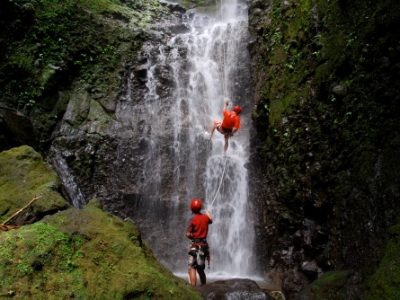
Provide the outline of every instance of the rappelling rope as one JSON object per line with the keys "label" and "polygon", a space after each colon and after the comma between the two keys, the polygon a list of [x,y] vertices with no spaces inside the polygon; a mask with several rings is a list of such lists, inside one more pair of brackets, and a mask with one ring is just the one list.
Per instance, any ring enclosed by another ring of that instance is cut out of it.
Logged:
{"label": "rappelling rope", "polygon": [[216,199],[218,193],[221,187],[225,174],[227,163],[227,158],[229,157],[225,156],[224,166],[223,171],[220,182],[219,181],[219,185],[215,193],[212,201],[210,207],[212,207]]}

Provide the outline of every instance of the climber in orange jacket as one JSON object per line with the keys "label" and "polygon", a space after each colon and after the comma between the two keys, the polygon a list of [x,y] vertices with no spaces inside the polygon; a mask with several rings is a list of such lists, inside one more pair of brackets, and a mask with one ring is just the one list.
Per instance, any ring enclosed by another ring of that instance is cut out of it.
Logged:
{"label": "climber in orange jacket", "polygon": [[211,134],[211,139],[216,128],[220,133],[224,135],[225,140],[224,151],[226,152],[228,148],[228,141],[230,137],[239,130],[240,126],[240,114],[242,110],[239,105],[234,106],[232,111],[227,110],[228,103],[227,99],[224,103],[223,113],[223,117],[224,117],[222,121],[216,120],[214,122],[213,128]]}

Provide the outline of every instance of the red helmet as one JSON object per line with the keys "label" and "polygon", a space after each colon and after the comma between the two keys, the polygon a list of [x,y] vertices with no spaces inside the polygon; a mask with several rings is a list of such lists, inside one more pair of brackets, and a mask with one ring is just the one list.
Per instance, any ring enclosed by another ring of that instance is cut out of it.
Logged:
{"label": "red helmet", "polygon": [[238,105],[237,105],[233,107],[233,111],[237,114],[240,114],[242,110],[240,106]]}
{"label": "red helmet", "polygon": [[190,207],[193,213],[196,213],[200,212],[200,211],[202,207],[202,201],[199,199],[194,198],[191,202],[191,206]]}

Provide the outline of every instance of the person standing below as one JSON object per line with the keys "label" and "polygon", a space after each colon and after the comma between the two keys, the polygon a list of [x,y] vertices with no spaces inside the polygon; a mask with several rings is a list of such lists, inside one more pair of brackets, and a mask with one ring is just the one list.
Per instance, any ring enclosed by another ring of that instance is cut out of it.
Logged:
{"label": "person standing below", "polygon": [[216,128],[221,134],[223,134],[225,139],[224,152],[226,152],[228,148],[228,141],[230,137],[239,130],[240,126],[240,114],[242,110],[239,105],[234,106],[232,111],[227,110],[228,102],[227,99],[224,103],[223,113],[223,117],[224,117],[222,121],[216,120],[214,122],[213,128],[211,134],[211,139]]}
{"label": "person standing below", "polygon": [[200,279],[202,285],[206,284],[205,265],[206,258],[210,263],[210,258],[209,249],[207,241],[208,227],[212,222],[212,216],[207,210],[205,214],[201,214],[202,205],[202,201],[199,199],[192,199],[190,206],[191,210],[194,215],[190,222],[189,226],[186,232],[186,237],[191,239],[191,245],[189,253],[188,268],[188,272],[191,286],[196,286],[197,277],[196,274],[196,270],[199,275]]}

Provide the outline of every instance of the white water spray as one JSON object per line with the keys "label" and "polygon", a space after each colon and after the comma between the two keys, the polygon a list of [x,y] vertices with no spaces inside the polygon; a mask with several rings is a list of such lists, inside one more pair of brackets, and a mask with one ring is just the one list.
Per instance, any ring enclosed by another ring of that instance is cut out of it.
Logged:
{"label": "white water spray", "polygon": [[[232,104],[249,101],[249,99],[240,99],[235,86],[235,76],[241,63],[240,59],[242,52],[246,50],[245,45],[247,19],[245,7],[235,0],[221,0],[218,12],[213,16],[200,14],[196,14],[190,24],[191,32],[177,37],[170,42],[174,45],[175,39],[183,40],[183,44],[187,45],[190,67],[188,89],[182,89],[178,87],[178,99],[186,98],[188,101],[191,137],[195,137],[202,133],[206,127],[210,127],[214,119],[221,119],[224,100],[228,98]],[[247,199],[248,194],[247,171],[245,165],[248,159],[248,131],[242,131],[232,138],[226,156],[222,153],[224,141],[222,134],[215,132],[211,150],[207,159],[206,172],[204,183],[206,194],[206,203],[214,217],[214,223],[210,228],[209,241],[212,251],[212,272],[216,275],[226,274],[227,277],[238,276],[251,276],[254,269],[252,258],[254,239],[254,231],[252,219],[249,215]],[[246,127],[246,113],[242,118],[243,127]],[[185,90],[184,97],[179,94],[181,90]]]}
{"label": "white water spray", "polygon": [[[117,118],[128,135],[132,133],[132,139],[141,155],[134,157],[143,172],[132,179],[131,189],[137,197],[133,217],[158,258],[174,271],[183,273],[186,269],[187,243],[184,233],[190,217],[188,207],[191,198],[204,198],[214,218],[209,233],[209,242],[211,249],[211,277],[254,277],[253,249],[254,245],[254,227],[248,205],[248,185],[247,168],[249,140],[248,127],[250,112],[246,107],[249,102],[249,60],[247,50],[247,8],[240,0],[218,0],[212,12],[207,13],[194,10],[186,13],[184,21],[188,31],[170,36],[160,34],[161,43],[154,45],[154,40],[147,43],[144,49],[147,67],[146,94],[141,103],[135,103],[128,91],[117,107]],[[233,104],[241,104],[244,108],[241,130],[231,140],[225,157],[223,147],[225,138],[216,131],[211,142],[209,134],[214,120],[222,118],[223,103],[226,97]]]}

